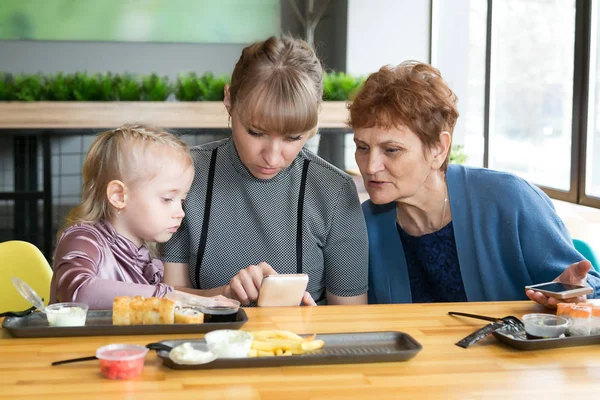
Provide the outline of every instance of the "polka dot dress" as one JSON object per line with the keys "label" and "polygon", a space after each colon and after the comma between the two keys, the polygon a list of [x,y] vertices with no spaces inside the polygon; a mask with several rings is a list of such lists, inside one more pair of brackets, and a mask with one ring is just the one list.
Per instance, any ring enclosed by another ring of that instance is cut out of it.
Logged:
{"label": "polka dot dress", "polygon": [[[162,258],[165,262],[188,263],[192,283],[195,288],[208,289],[228,284],[233,276],[249,265],[265,261],[280,273],[297,273],[299,269],[309,275],[308,292],[322,304],[325,298],[325,289],[337,296],[355,296],[366,293],[368,284],[368,244],[365,223],[354,183],[349,176],[304,148],[290,166],[270,180],[257,179],[243,166],[231,138],[192,148],[192,155],[195,165],[195,178],[185,204],[186,215],[181,228],[161,249]],[[215,152],[214,179],[210,199],[210,215],[202,236],[211,158]],[[306,168],[304,197],[301,216],[301,266],[297,261],[299,206],[303,168]],[[204,249],[201,256],[201,265],[197,265],[199,247]]]}

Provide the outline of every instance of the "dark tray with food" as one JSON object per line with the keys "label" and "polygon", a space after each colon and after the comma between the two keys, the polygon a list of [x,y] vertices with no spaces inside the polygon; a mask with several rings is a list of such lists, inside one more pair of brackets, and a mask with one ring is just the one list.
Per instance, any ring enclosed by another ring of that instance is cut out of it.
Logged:
{"label": "dark tray with food", "polygon": [[519,350],[538,350],[589,345],[600,344],[600,335],[572,336],[565,336],[553,338],[546,338],[532,339],[528,338],[524,328],[520,329],[513,327],[503,327],[493,333],[497,340]]}
{"label": "dark tray with food", "polygon": [[231,321],[221,321],[217,318],[210,319],[204,314],[205,322],[199,323],[177,323],[134,325],[113,325],[113,310],[88,310],[84,326],[49,326],[48,320],[45,314],[40,312],[35,312],[23,317],[6,317],[2,325],[12,336],[20,338],[47,337],[97,336],[120,335],[170,334],[204,333],[219,329],[240,329],[249,319],[241,307]]}
{"label": "dark tray with food", "polygon": [[[315,342],[322,341],[320,349],[306,351],[302,354],[262,356],[254,357],[253,356],[236,358],[218,358],[205,364],[182,364],[174,362],[169,355],[169,351],[161,350],[156,353],[166,367],[179,370],[188,369],[247,368],[289,366],[362,363],[391,362],[405,361],[415,357],[422,348],[421,344],[406,333],[393,331],[391,332],[375,332],[318,334],[312,338]],[[185,343],[190,343],[195,347],[206,347],[206,342],[203,338],[195,340],[167,340],[159,342],[170,347],[176,347]],[[273,340],[274,349],[286,340]],[[261,342],[263,348],[267,342]]]}

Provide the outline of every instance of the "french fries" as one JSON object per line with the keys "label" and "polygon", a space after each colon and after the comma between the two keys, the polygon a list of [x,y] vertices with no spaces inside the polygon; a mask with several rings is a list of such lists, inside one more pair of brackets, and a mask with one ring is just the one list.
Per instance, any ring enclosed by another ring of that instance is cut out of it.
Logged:
{"label": "french fries", "polygon": [[294,354],[302,354],[308,351],[312,351],[322,348],[325,343],[321,340],[317,340],[314,334],[308,337],[304,338],[290,331],[276,330],[270,331],[260,331],[252,332],[253,338],[251,349],[248,354],[248,357],[281,356],[290,356]]}

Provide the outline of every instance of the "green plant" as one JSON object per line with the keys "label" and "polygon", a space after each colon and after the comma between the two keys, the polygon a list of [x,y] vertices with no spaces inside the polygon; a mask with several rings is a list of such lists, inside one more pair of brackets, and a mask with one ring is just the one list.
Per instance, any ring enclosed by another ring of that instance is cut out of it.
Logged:
{"label": "green plant", "polygon": [[326,101],[342,101],[351,99],[353,96],[361,86],[365,79],[361,77],[355,77],[343,72],[330,72],[323,75],[323,99]]}
{"label": "green plant", "polygon": [[55,75],[47,77],[48,100],[57,101],[71,101],[75,99],[72,88],[73,75],[66,75],[62,73],[58,73]]}
{"label": "green plant", "polygon": [[194,72],[190,73],[180,74],[177,79],[176,87],[175,92],[176,98],[181,101],[196,101],[200,96],[201,90],[198,84],[198,77]]}
{"label": "green plant", "polygon": [[462,145],[453,145],[451,150],[449,162],[452,163],[459,164],[463,164],[467,161],[467,156],[464,152],[464,146]]}
{"label": "green plant", "polygon": [[221,77],[216,77],[210,72],[206,73],[199,77],[194,73],[181,74],[178,76],[175,94],[178,100],[183,101],[222,101],[224,98],[224,88],[226,84],[230,82],[230,77],[226,75],[222,75]]}
{"label": "green plant", "polygon": [[5,73],[0,73],[0,101],[6,101],[13,100],[12,95],[13,92],[12,87],[12,83],[11,85],[12,78],[9,74]]}
{"label": "green plant", "polygon": [[[18,74],[0,73],[0,101],[7,101],[114,101],[164,101],[173,93],[179,101],[222,101],[224,96],[223,92],[226,84],[230,82],[230,76],[226,75],[216,76],[209,72],[199,76],[193,72],[180,74],[174,84],[165,76],[160,77],[156,74],[142,75],[128,73],[122,74],[89,74],[85,72],[78,72],[73,74],[58,73],[53,75],[35,74]],[[363,79],[339,72],[324,73],[323,79],[324,101],[342,101],[350,99],[363,83]]]}
{"label": "green plant", "polygon": [[142,90],[141,84],[138,77],[132,74],[125,74],[121,76],[115,76],[114,79],[118,96],[119,101],[135,101],[140,100],[140,97]]}
{"label": "green plant", "polygon": [[48,91],[45,78],[40,74],[19,74],[13,76],[13,87],[15,100],[24,101],[47,100],[48,96]]}
{"label": "green plant", "polygon": [[223,75],[220,77],[215,77],[212,73],[208,72],[201,76],[199,80],[199,84],[201,91],[200,101],[224,101],[224,88],[226,84],[230,83],[231,78],[227,75]]}
{"label": "green plant", "polygon": [[113,82],[113,76],[111,73],[103,74],[96,73],[98,74],[89,75],[84,72],[79,72],[74,74],[73,79],[73,94],[76,101],[114,101],[118,100],[119,93],[116,86]]}
{"label": "green plant", "polygon": [[167,76],[160,77],[154,73],[150,75],[142,77],[142,84],[140,100],[145,101],[165,101],[172,91],[172,87]]}

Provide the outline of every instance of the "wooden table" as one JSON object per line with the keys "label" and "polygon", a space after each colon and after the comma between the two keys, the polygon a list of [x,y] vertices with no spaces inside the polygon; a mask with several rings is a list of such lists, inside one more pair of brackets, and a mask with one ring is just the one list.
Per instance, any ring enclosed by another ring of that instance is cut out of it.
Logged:
{"label": "wooden table", "polygon": [[[467,349],[458,348],[454,343],[486,322],[448,316],[447,311],[462,311],[500,317],[508,315],[521,316],[525,313],[543,311],[542,307],[531,302],[503,302],[499,303],[308,307],[248,309],[249,322],[244,326],[245,330],[286,329],[301,333],[319,333],[397,330],[407,332],[423,345],[423,350],[414,358],[406,362],[246,369],[230,369],[199,371],[175,371],[163,367],[155,354],[148,354],[143,376],[131,381],[110,381],[101,376],[97,361],[51,367],[51,361],[94,354],[97,347],[110,343],[120,342],[144,344],[168,338],[150,335],[146,336],[20,339],[12,338],[4,330],[0,334],[0,398],[79,399],[85,396],[107,399],[125,398],[149,400],[165,398],[175,400],[204,398],[261,399],[326,399],[373,398],[377,399],[422,398],[465,399],[471,398],[520,399],[594,398],[600,396],[600,346],[588,346],[528,352],[516,350],[499,343],[492,336]],[[194,336],[174,335],[179,338]]]}

